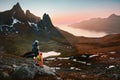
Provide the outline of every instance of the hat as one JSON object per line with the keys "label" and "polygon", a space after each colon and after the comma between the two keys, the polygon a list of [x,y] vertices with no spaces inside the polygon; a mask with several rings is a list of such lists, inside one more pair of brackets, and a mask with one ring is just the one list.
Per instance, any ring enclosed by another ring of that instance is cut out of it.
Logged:
{"label": "hat", "polygon": [[38,53],[41,55],[42,55],[42,52]]}
{"label": "hat", "polygon": [[39,41],[37,40],[34,41],[37,43],[39,43]]}

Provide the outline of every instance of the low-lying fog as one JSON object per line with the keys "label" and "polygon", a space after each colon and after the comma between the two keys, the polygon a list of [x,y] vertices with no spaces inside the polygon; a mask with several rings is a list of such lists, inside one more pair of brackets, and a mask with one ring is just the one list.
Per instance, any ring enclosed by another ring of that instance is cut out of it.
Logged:
{"label": "low-lying fog", "polygon": [[101,32],[90,31],[82,29],[75,28],[66,26],[61,25],[63,26],[61,26],[57,27],[72,34],[76,36],[80,36],[91,37],[102,37],[106,35],[107,35],[107,33]]}

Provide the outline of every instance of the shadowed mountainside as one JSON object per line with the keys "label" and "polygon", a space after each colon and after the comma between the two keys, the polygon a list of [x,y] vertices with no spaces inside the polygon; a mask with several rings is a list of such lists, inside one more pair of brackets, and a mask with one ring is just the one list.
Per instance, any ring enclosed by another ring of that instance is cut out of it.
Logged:
{"label": "shadowed mountainside", "polygon": [[[2,12],[0,12],[0,47],[3,53],[4,52],[10,53],[20,55],[21,55],[29,51],[31,51],[31,46],[34,40],[37,39],[40,41],[40,47],[41,51],[55,51],[63,53],[75,52],[75,48],[72,48],[72,46],[67,40],[57,29],[52,23],[51,19],[49,15],[45,13],[42,18],[36,16],[29,11],[31,10],[26,10],[26,13],[23,11],[19,3],[15,4],[12,9]],[[70,47],[71,49],[67,48]],[[13,52],[14,50],[14,53]]]}

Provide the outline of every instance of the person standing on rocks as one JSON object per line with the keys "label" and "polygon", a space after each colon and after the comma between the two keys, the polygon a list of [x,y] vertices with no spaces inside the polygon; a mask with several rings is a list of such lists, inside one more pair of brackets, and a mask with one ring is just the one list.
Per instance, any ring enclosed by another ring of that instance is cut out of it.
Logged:
{"label": "person standing on rocks", "polygon": [[39,54],[39,44],[38,46],[39,41],[37,40],[35,40],[32,45],[32,52],[34,53],[35,57]]}

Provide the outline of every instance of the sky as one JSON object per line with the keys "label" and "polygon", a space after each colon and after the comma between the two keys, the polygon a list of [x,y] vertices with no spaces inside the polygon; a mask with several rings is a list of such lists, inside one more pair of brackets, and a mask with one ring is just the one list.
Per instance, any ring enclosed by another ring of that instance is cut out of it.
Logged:
{"label": "sky", "polygon": [[19,2],[23,10],[27,10],[29,9],[31,13],[32,13],[42,18],[43,14],[45,13],[49,14],[51,18],[54,25],[68,25],[79,22],[85,20],[87,20],[91,18],[95,18],[100,17],[104,18],[109,16],[110,15],[114,13],[120,15],[120,0],[0,0],[0,12],[11,9],[13,5],[14,5],[18,2]]}

